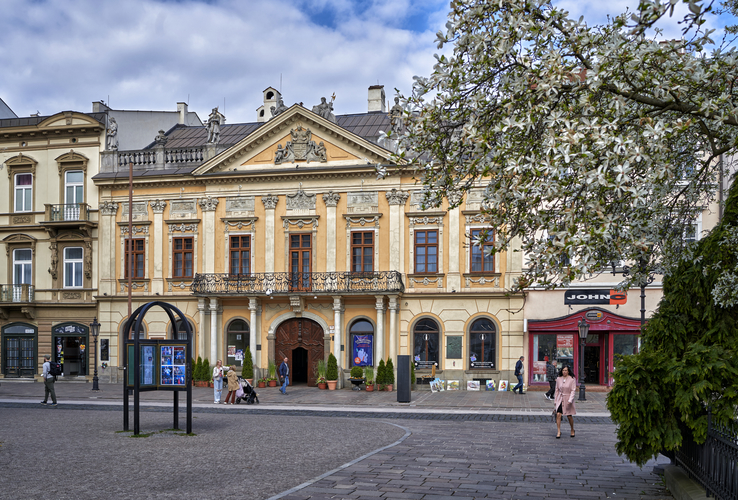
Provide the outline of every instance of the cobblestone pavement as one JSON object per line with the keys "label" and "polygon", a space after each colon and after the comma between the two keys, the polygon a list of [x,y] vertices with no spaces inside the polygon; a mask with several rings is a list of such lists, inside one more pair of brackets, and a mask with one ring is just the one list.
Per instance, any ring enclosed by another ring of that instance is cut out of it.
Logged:
{"label": "cobblestone pavement", "polygon": [[[483,391],[445,391],[437,394],[426,391],[413,391],[411,404],[397,403],[397,392],[379,392],[353,391],[349,389],[330,391],[304,386],[291,386],[286,397],[275,388],[257,389],[261,405],[291,407],[320,406],[340,406],[375,410],[379,408],[414,409],[432,409],[491,412],[534,413],[549,413],[553,408],[553,402],[546,399],[543,392],[530,391],[522,396],[509,392]],[[100,384],[101,391],[92,393],[90,383],[78,383],[56,382],[56,391],[59,401],[122,401],[122,387],[117,384]],[[43,385],[39,383],[25,383],[2,379],[0,383],[0,400],[35,400],[43,396]],[[581,414],[590,413],[604,416],[609,414],[606,407],[606,392],[587,392],[587,402],[577,402],[577,411]],[[213,389],[193,387],[193,403],[206,405],[213,403]],[[163,391],[141,393],[141,402],[161,401],[170,402],[172,398],[171,393]]]}
{"label": "cobblestone pavement", "polygon": [[[323,412],[317,417],[296,411],[274,409],[262,415],[245,411],[258,407],[197,407],[193,419],[194,438],[170,432],[157,432],[171,426],[171,410],[162,406],[146,408],[141,414],[142,432],[155,431],[149,438],[134,439],[122,432],[120,405],[87,404],[82,411],[69,403],[52,408],[26,403],[3,403],[0,407],[0,498],[190,498],[211,498],[236,495],[240,498],[335,499],[385,498],[434,500],[467,498],[670,499],[659,478],[651,473],[652,463],[640,470],[614,453],[615,427],[604,417],[576,417],[577,438],[554,439],[555,425],[542,416],[495,415],[493,421],[460,418],[441,420],[409,419],[387,412],[395,420],[366,419],[361,412],[347,419],[341,410]],[[364,455],[389,445],[374,455]],[[181,413],[180,428],[185,424]]]}

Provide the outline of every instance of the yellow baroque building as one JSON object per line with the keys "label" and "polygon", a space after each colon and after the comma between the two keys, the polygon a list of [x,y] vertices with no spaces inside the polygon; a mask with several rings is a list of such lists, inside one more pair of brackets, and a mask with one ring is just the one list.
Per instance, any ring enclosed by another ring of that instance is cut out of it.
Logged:
{"label": "yellow baroque building", "polygon": [[[378,181],[375,166],[390,163],[390,152],[379,145],[380,131],[391,127],[381,87],[369,88],[370,112],[348,115],[318,114],[298,104],[280,109],[281,97],[275,89],[267,88],[255,123],[225,125],[217,110],[212,110],[210,127],[177,125],[142,151],[103,151],[101,172],[92,178],[99,193],[99,290],[96,296],[103,343],[101,380],[115,382],[122,378],[121,358],[128,312],[128,272],[131,276],[132,309],[152,300],[164,300],[181,309],[194,331],[194,355],[240,368],[246,348],[251,350],[259,376],[264,375],[270,361],[289,360],[293,383],[315,383],[315,362],[334,353],[346,381],[351,366],[377,365],[379,360],[410,354],[419,378],[434,372],[439,378],[459,381],[512,379],[515,362],[524,353],[523,296],[506,292],[522,265],[519,251],[490,257],[468,244],[471,233],[491,229],[480,212],[481,190],[469,193],[459,208],[421,209],[420,189],[408,171]],[[146,315],[143,335],[149,338],[169,338],[173,329],[166,314],[155,309]],[[128,168],[133,170],[133,204],[129,207]],[[265,119],[271,104],[278,109],[276,116]]]}

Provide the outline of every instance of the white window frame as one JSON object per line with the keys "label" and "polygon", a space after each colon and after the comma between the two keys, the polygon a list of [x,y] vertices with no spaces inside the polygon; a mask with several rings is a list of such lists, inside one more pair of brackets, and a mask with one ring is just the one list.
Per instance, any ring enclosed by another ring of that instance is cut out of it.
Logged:
{"label": "white window frame", "polygon": [[[29,172],[20,172],[15,174],[14,175],[14,213],[29,212],[33,212],[33,174]],[[23,176],[26,175],[31,175],[31,186],[20,186],[17,184],[19,176]],[[18,209],[18,200],[22,198],[21,209]],[[28,203],[29,207],[25,207],[26,203]]]}
{"label": "white window frame", "polygon": [[[65,247],[63,250],[64,288],[83,288],[84,284],[84,247]],[[67,258],[67,250],[75,250],[78,249],[83,253],[80,259]],[[77,275],[77,269],[79,269],[80,282],[77,284],[74,277]],[[67,265],[72,264],[72,273],[67,273]],[[71,278],[72,284],[69,285],[68,278]]]}
{"label": "white window frame", "polygon": [[[18,248],[13,250],[13,285],[20,285],[24,284],[31,285],[33,280],[33,248]],[[16,282],[16,267],[20,265],[22,270],[21,276],[25,276],[25,269],[26,267],[30,268],[30,278],[29,283],[25,283],[23,279],[20,283]],[[22,251],[26,251],[30,252],[31,256],[29,260],[21,260],[17,258],[17,253]]]}

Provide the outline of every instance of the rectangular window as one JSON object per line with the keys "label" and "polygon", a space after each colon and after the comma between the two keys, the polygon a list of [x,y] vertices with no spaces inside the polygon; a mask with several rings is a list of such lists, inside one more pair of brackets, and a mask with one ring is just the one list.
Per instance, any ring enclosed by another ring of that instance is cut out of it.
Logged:
{"label": "rectangular window", "polygon": [[415,232],[415,273],[438,273],[438,230],[421,230]]}
{"label": "rectangular window", "polygon": [[173,277],[178,278],[189,278],[193,276],[193,237],[182,237],[180,238],[173,238]]}
{"label": "rectangular window", "polygon": [[374,231],[367,231],[365,232],[352,232],[352,272],[358,273],[363,272],[374,272],[373,264],[374,246]]}
{"label": "rectangular window", "polygon": [[65,174],[65,199],[64,220],[78,220],[80,214],[79,204],[84,202],[83,188],[84,174],[82,171],[67,171]]}
{"label": "rectangular window", "polygon": [[250,236],[230,236],[230,273],[233,275],[237,275],[250,274],[250,260],[251,256],[250,247]]}
{"label": "rectangular window", "polygon": [[[491,229],[473,229],[470,233],[472,242],[471,247],[471,261],[470,268],[471,272],[484,272],[489,273],[494,272],[494,256],[490,251],[494,246],[493,233]],[[475,241],[486,233],[486,238],[485,242],[479,245],[474,244]]]}
{"label": "rectangular window", "polygon": [[32,193],[33,175],[29,173],[27,174],[15,174],[15,212],[25,212],[32,211]]}
{"label": "rectangular window", "polygon": [[13,251],[14,268],[13,277],[13,285],[31,284],[32,280],[32,249],[17,249]]}
{"label": "rectangular window", "polygon": [[68,247],[64,249],[64,288],[77,288],[83,286],[83,254],[84,252],[82,247]]}
{"label": "rectangular window", "polygon": [[[141,238],[126,240],[125,264],[125,272],[124,277],[127,278],[129,274],[129,269],[130,261],[129,257],[132,253],[133,258],[133,271],[131,275],[133,279],[144,279],[145,261],[144,263],[145,255],[145,240]],[[131,251],[131,241],[132,243],[132,252]]]}
{"label": "rectangular window", "polygon": [[310,289],[311,279],[311,234],[290,234],[290,264],[292,287],[298,289]]}

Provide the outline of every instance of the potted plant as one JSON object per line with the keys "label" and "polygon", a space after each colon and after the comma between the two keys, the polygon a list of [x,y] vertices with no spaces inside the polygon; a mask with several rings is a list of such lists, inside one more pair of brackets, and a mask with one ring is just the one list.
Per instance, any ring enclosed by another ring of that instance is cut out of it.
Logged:
{"label": "potted plant", "polygon": [[266,378],[262,378],[258,380],[257,384],[259,388],[265,388],[267,383],[267,379]]}
{"label": "potted plant", "polygon": [[386,390],[390,392],[393,390],[394,378],[394,367],[391,358],[389,358],[386,364],[385,371],[385,380]]}
{"label": "potted plant", "polygon": [[374,391],[374,370],[372,366],[367,366],[364,370],[364,377],[366,380],[366,391],[370,392]]}
{"label": "potted plant", "polygon": [[337,361],[332,352],[329,356],[326,369],[326,378],[329,390],[335,390],[338,378],[338,372]]}
{"label": "potted plant", "polygon": [[244,354],[244,357],[242,373],[242,377],[246,379],[249,384],[253,384],[254,372],[252,355],[249,347],[247,347]]}
{"label": "potted plant", "polygon": [[275,363],[273,360],[269,360],[268,363],[268,375],[269,373],[268,383],[269,387],[276,387],[277,383],[276,382],[276,374],[277,368]]}
{"label": "potted plant", "polygon": [[380,359],[377,370],[375,381],[378,387],[378,390],[381,391],[385,390],[385,373],[386,369],[384,360]]}
{"label": "potted plant", "polygon": [[212,371],[211,371],[208,358],[204,358],[201,368],[201,377],[202,387],[211,387],[212,389],[212,385],[210,382]]}
{"label": "potted plant", "polygon": [[327,369],[326,364],[324,360],[321,359],[316,362],[316,383],[318,388],[323,390],[327,389],[326,377],[326,373]]}
{"label": "potted plant", "polygon": [[198,356],[197,360],[193,363],[192,376],[192,385],[196,387],[197,386],[200,379],[200,374],[201,370],[202,360],[200,356]]}
{"label": "potted plant", "polygon": [[363,369],[358,366],[353,366],[350,371],[350,382],[354,385],[353,390],[360,390],[360,386],[365,382],[365,378],[363,376]]}

